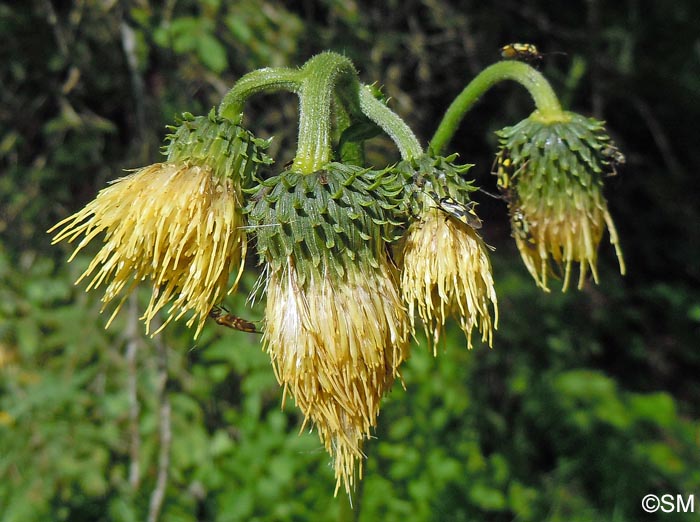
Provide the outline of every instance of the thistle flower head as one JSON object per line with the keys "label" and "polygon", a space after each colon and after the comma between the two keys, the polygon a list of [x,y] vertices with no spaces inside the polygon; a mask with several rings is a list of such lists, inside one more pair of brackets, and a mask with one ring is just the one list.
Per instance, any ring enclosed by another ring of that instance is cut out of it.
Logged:
{"label": "thistle flower head", "polygon": [[358,461],[361,478],[362,444],[376,424],[380,400],[398,374],[398,367],[408,355],[408,321],[400,300],[394,269],[387,255],[386,241],[392,236],[391,211],[396,205],[391,196],[402,190],[390,173],[377,174],[355,167],[331,163],[324,170],[307,175],[289,171],[264,181],[254,190],[248,210],[251,226],[255,231],[258,251],[268,273],[264,344],[271,357],[277,378],[318,431],[321,440],[332,457],[338,489],[342,483],[349,495],[354,486]]}
{"label": "thistle flower head", "polygon": [[87,290],[105,285],[102,308],[120,295],[120,300],[108,323],[113,319],[125,300],[139,282],[147,279],[152,287],[151,299],[143,316],[147,327],[154,316],[169,304],[168,316],[162,327],[189,312],[194,312],[187,324],[191,326],[196,321],[198,335],[209,312],[225,293],[231,272],[236,276],[229,292],[233,290],[243,269],[246,247],[241,197],[241,183],[265,158],[261,151],[264,145],[237,126],[218,119],[212,114],[207,118],[191,118],[184,120],[171,138],[168,161],[143,168],[115,181],[80,211],[57,224],[49,232],[60,228],[52,242],[80,240],[71,260],[96,237],[102,236],[102,246],[78,281],[91,277]]}
{"label": "thistle flower head", "polygon": [[500,148],[496,160],[496,172],[499,188],[508,202],[513,235],[527,269],[540,287],[548,291],[548,278],[553,272],[552,264],[563,268],[563,292],[569,287],[572,263],[580,263],[578,288],[582,288],[589,268],[597,283],[597,250],[606,226],[617,255],[621,273],[626,270],[616,230],[602,192],[604,176],[615,174],[616,167],[623,158],[607,134],[602,122],[572,113],[564,113],[561,119],[554,121],[546,120],[536,113],[514,126],[499,131]]}
{"label": "thistle flower head", "polygon": [[474,210],[475,203],[470,200],[469,193],[476,189],[461,176],[470,166],[455,167],[451,158],[430,159],[426,157],[408,167],[414,169],[413,208],[416,218],[410,225],[403,239],[400,256],[402,294],[413,326],[416,312],[422,321],[428,338],[432,340],[435,349],[448,317],[454,316],[467,337],[468,347],[472,346],[471,336],[474,326],[481,332],[482,340],[491,346],[493,329],[497,326],[498,315],[497,302],[486,245],[476,231],[482,225]]}

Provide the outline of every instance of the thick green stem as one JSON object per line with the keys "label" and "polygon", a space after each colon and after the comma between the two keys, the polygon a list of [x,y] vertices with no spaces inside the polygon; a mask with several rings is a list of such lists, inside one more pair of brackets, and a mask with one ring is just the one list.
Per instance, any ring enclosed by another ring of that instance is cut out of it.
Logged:
{"label": "thick green stem", "polygon": [[359,92],[359,100],[362,111],[367,117],[381,127],[392,139],[396,144],[403,159],[410,159],[420,156],[423,152],[420,143],[412,131],[404,121],[383,103],[375,98],[374,94],[369,86],[363,86]]}
{"label": "thick green stem", "polygon": [[556,119],[564,117],[561,106],[551,86],[541,73],[525,63],[512,60],[505,60],[492,65],[483,71],[467,85],[448,108],[437,130],[430,143],[430,147],[436,154],[441,152],[454,135],[462,119],[484,92],[497,83],[506,80],[512,80],[518,82],[526,88],[532,97],[541,117],[545,119]]}
{"label": "thick green stem", "polygon": [[339,89],[358,89],[357,73],[350,59],[335,53],[325,52],[312,58],[302,67],[301,72],[303,80],[298,93],[300,99],[298,144],[293,168],[299,172],[308,174],[317,171],[332,160],[332,112],[331,107],[337,83],[342,80],[347,83]]}
{"label": "thick green stem", "polygon": [[289,68],[263,68],[249,73],[240,78],[225,96],[219,107],[219,116],[236,122],[243,110],[243,106],[248,98],[259,93],[283,90],[298,93],[301,86],[301,70]]}

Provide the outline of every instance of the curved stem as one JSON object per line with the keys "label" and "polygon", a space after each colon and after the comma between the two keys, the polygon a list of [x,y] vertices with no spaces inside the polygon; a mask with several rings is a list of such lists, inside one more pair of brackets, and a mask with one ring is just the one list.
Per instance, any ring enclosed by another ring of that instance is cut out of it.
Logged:
{"label": "curved stem", "polygon": [[331,107],[337,83],[341,79],[347,83],[345,89],[357,89],[359,84],[356,71],[351,61],[342,55],[330,52],[324,52],[308,60],[301,70],[303,80],[298,92],[300,100],[299,119],[299,130],[297,152],[294,161],[294,169],[302,173],[313,173],[331,161],[332,151],[332,126]]}
{"label": "curved stem", "polygon": [[238,80],[224,97],[219,107],[219,116],[236,122],[243,110],[243,105],[248,98],[258,93],[282,90],[298,93],[301,85],[301,70],[289,68],[263,68],[246,74]]}
{"label": "curved stem", "polygon": [[359,99],[362,112],[371,120],[381,127],[392,139],[396,144],[399,149],[402,159],[408,159],[420,156],[423,152],[421,145],[415,135],[405,122],[382,102],[375,98],[374,94],[369,86],[362,86],[359,92]]}
{"label": "curved stem", "polygon": [[560,104],[551,86],[541,73],[525,63],[512,60],[505,60],[492,65],[484,70],[466,86],[449,107],[429,145],[435,153],[439,153],[453,137],[464,116],[485,91],[497,83],[506,80],[516,81],[526,88],[534,100],[537,109],[543,119],[556,119],[561,117],[563,112]]}

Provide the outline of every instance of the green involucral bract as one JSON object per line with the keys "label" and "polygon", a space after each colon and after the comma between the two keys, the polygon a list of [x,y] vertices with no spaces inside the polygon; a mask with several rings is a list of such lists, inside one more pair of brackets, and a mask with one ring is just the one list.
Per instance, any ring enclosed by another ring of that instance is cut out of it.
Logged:
{"label": "green involucral bract", "polygon": [[338,163],[329,163],[324,169],[310,174],[303,174],[289,170],[265,180],[249,191],[249,203],[246,210],[250,227],[254,232],[261,261],[267,261],[275,271],[285,264],[288,256],[294,257],[302,284],[313,270],[322,271],[331,270],[341,277],[349,265],[360,260],[376,267],[378,257],[386,250],[385,244],[395,239],[396,227],[401,224],[396,215],[403,192],[403,179],[392,170],[376,171]]}
{"label": "green involucral bract", "polygon": [[239,182],[243,188],[250,185],[259,167],[274,162],[264,151],[269,147],[269,140],[258,139],[248,130],[226,119],[218,117],[213,108],[208,116],[193,116],[186,112],[176,126],[168,127],[173,132],[166,137],[168,143],[162,148],[170,162],[187,161],[193,164],[206,164],[212,168],[215,176],[228,178]]}
{"label": "green involucral bract", "polygon": [[479,189],[465,175],[473,165],[469,164],[461,165],[454,163],[458,155],[454,154],[447,157],[434,157],[426,154],[418,157],[401,161],[395,168],[402,176],[405,181],[404,204],[408,214],[412,216],[417,216],[427,207],[435,207],[435,198],[451,198],[465,205],[471,202],[470,194]]}

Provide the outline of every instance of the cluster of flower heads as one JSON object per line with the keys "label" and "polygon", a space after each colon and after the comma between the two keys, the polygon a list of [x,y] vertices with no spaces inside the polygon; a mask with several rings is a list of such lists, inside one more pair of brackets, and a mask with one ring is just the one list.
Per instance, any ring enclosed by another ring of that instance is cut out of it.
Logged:
{"label": "cluster of flower heads", "polygon": [[[135,171],[100,192],[84,209],[57,224],[54,242],[81,238],[73,256],[98,236],[103,245],[79,280],[92,277],[88,289],[105,285],[104,306],[119,298],[113,317],[138,283],[149,282],[153,295],[143,316],[147,327],[159,311],[166,309],[166,323],[187,315],[189,325],[197,324],[196,335],[227,293],[234,291],[243,269],[250,233],[262,268],[266,305],[262,340],[285,396],[291,395],[332,456],[337,484],[350,494],[362,472],[362,447],[377,422],[381,399],[400,375],[399,368],[409,354],[409,340],[421,324],[431,345],[437,346],[449,317],[455,318],[471,347],[474,328],[489,346],[499,318],[488,249],[479,233],[481,223],[470,195],[477,189],[468,178],[469,165],[456,165],[455,158],[421,154],[379,171],[344,162],[329,161],[314,172],[301,172],[294,163],[273,176],[260,168],[272,164],[265,152],[267,144],[237,124],[212,112],[206,117],[185,116],[169,137],[166,161]],[[599,122],[571,115],[555,122],[542,121],[536,115],[499,133],[502,145],[496,160],[499,187],[508,203],[515,239],[528,269],[543,289],[552,270],[548,259],[564,266],[564,288],[568,285],[571,263],[581,263],[581,285],[588,267],[597,281],[596,262],[598,244],[606,224],[624,270],[617,238],[601,189],[602,176],[614,170],[617,152]]]}

